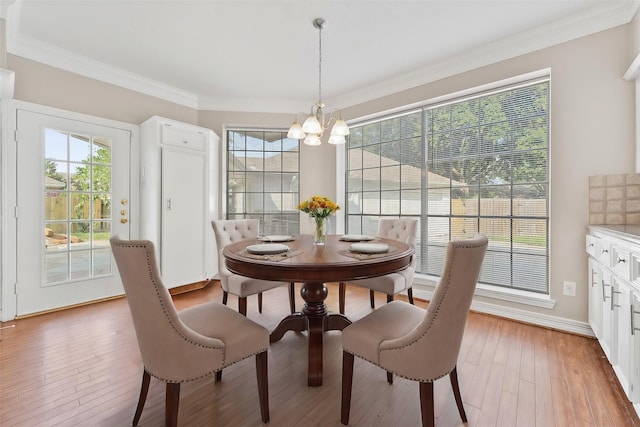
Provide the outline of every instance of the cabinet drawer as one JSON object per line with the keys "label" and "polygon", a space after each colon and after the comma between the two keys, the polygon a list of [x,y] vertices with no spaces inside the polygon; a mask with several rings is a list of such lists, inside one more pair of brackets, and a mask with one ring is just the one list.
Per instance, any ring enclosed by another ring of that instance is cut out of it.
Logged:
{"label": "cabinet drawer", "polygon": [[194,131],[190,131],[186,129],[177,128],[177,127],[169,125],[163,125],[161,139],[162,144],[170,145],[185,148],[201,151],[205,151],[205,140],[206,138],[204,134]]}
{"label": "cabinet drawer", "polygon": [[597,257],[596,252],[597,244],[599,239],[597,237],[590,235],[586,235],[586,251],[589,255],[593,257]]}
{"label": "cabinet drawer", "polygon": [[614,272],[622,279],[629,280],[631,275],[631,257],[629,251],[615,245],[611,245],[611,267]]}
{"label": "cabinet drawer", "polygon": [[600,238],[596,245],[596,252],[595,256],[601,263],[607,267],[611,267],[611,242],[601,239]]}

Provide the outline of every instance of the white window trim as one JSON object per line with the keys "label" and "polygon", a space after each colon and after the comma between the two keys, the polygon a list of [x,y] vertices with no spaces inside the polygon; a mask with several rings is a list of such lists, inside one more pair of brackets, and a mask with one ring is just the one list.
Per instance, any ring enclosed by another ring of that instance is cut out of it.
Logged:
{"label": "white window trim", "polygon": [[[528,80],[551,76],[551,68],[546,68],[514,77],[463,90],[417,103],[401,106],[381,112],[348,120],[347,124],[360,123],[408,110],[463,97]],[[555,308],[556,300],[551,298],[550,294],[543,294],[482,284],[478,284],[474,295],[483,297],[552,310]],[[337,170],[336,185],[337,203],[345,205],[346,177],[346,144],[338,147],[336,151],[336,160]],[[414,292],[419,297],[429,300],[439,277],[431,276],[416,273],[414,280]],[[344,233],[346,225],[345,213],[343,211],[337,218],[337,233]],[[638,59],[638,68],[640,68],[640,59]],[[551,224],[551,215],[548,220]]]}

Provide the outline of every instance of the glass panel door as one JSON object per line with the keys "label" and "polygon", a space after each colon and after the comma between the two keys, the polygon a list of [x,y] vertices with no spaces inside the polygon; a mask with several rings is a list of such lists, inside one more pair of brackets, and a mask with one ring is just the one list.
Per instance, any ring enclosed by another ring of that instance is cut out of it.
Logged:
{"label": "glass panel door", "polygon": [[129,238],[129,210],[131,133],[127,130],[39,113],[19,110],[18,114],[17,229],[17,315],[23,315],[78,304],[122,294],[122,286],[111,257],[109,238],[114,233]]}

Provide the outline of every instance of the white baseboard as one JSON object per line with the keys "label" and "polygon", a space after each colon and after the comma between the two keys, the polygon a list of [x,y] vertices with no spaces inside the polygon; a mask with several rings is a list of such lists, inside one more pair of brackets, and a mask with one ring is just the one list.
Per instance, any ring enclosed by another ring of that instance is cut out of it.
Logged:
{"label": "white baseboard", "polygon": [[[529,311],[483,301],[474,300],[471,306],[471,310],[482,313],[498,316],[539,326],[567,332],[590,337],[595,337],[593,331],[588,323]],[[414,297],[427,300],[431,300],[433,293],[432,289],[428,289],[414,283],[413,292]]]}

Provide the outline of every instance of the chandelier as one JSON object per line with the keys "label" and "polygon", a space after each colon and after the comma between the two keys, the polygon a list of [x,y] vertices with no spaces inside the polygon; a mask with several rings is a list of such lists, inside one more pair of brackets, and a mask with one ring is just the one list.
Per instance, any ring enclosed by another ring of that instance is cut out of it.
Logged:
{"label": "chandelier", "polygon": [[[311,111],[302,124],[297,120],[300,116],[304,117],[307,113],[298,113],[288,132],[287,137],[300,140],[304,140],[303,142],[308,145],[320,145],[323,132],[333,123],[328,141],[331,144],[344,144],[346,141],[345,136],[350,134],[348,126],[342,118],[338,110],[331,111],[325,122],[324,104],[322,101],[322,30],[325,25],[325,19],[318,18],[313,21],[313,26],[319,30],[319,81],[318,88],[319,94],[317,103],[311,107]],[[334,113],[337,113],[337,117],[333,117]]]}

